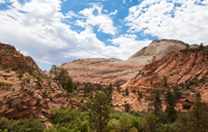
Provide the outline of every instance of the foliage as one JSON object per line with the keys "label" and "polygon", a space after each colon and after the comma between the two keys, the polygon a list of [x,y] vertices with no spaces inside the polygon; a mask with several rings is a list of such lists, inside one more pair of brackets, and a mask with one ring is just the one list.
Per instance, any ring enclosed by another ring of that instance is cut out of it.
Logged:
{"label": "foliage", "polygon": [[95,95],[90,101],[88,106],[89,106],[90,119],[90,123],[92,128],[95,129],[96,132],[105,132],[107,128],[107,125],[109,120],[109,116],[111,108],[111,98],[109,98],[109,97],[105,92],[99,91],[95,94]]}
{"label": "foliage", "polygon": [[159,123],[159,119],[156,115],[152,113],[148,113],[148,114],[144,116],[142,123],[142,128],[144,132],[157,132],[157,128],[158,129],[160,124]]}
{"label": "foliage", "polygon": [[184,130],[189,129],[189,132],[207,132],[208,130],[208,114],[207,110],[205,106],[206,105],[202,103],[201,100],[200,94],[197,94],[195,98],[193,109],[192,111],[187,113],[183,115],[179,118],[177,123],[179,130],[179,132],[183,132]]}
{"label": "foliage", "polygon": [[[81,132],[88,132],[89,130],[89,117],[87,112],[81,112],[77,110],[73,109],[59,109],[54,111],[51,119],[53,124],[55,124],[56,127],[52,129],[50,129],[50,131],[61,132],[66,130],[67,131],[76,132],[80,131]],[[47,131],[49,131],[48,129]]]}
{"label": "foliage", "polygon": [[8,130],[8,131],[17,132],[43,132],[44,128],[43,124],[38,120],[33,119],[29,119],[15,120],[10,120],[5,118],[1,118],[0,121],[0,130],[4,132]]}
{"label": "foliage", "polygon": [[58,81],[61,85],[63,88],[64,89],[70,93],[74,91],[76,88],[76,86],[73,82],[72,78],[71,78],[66,70],[62,68],[59,68],[54,65],[54,67],[53,65],[50,71],[50,74],[53,76],[54,80]]}
{"label": "foliage", "polygon": [[130,131],[135,131],[135,129],[137,130],[141,128],[140,124],[141,120],[141,118],[137,116],[132,115],[132,114],[121,112],[114,112],[110,114],[110,121],[108,123],[108,129],[109,131],[122,132],[128,131],[132,130]]}
{"label": "foliage", "polygon": [[161,91],[157,90],[154,90],[152,94],[151,103],[150,103],[153,108],[153,111],[155,115],[160,116],[160,115],[162,112],[162,104],[161,95]]}
{"label": "foliage", "polygon": [[176,95],[175,93],[169,90],[166,95],[167,106],[166,110],[167,118],[167,122],[171,122],[171,123],[175,121],[177,117],[177,111],[175,110],[176,100],[177,100]]}

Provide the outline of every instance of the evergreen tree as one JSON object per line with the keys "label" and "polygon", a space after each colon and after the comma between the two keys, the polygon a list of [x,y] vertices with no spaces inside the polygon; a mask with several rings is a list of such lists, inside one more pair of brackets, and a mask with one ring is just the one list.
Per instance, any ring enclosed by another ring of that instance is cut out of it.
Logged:
{"label": "evergreen tree", "polygon": [[167,118],[167,122],[171,123],[175,121],[177,117],[177,111],[175,109],[176,102],[176,98],[174,94],[174,93],[169,90],[166,95],[167,108],[166,109]]}
{"label": "evergreen tree", "polygon": [[192,122],[190,127],[191,127],[193,132],[207,132],[208,130],[208,113],[206,109],[205,104],[204,105],[201,101],[201,97],[199,93],[198,93],[195,98],[193,109],[191,113],[191,117],[190,121]]}
{"label": "evergreen tree", "polygon": [[107,130],[106,131],[107,127],[107,124],[110,118],[109,117],[111,106],[111,100],[106,93],[102,91],[98,91],[89,103],[90,122],[91,124],[92,129],[96,130],[94,131],[97,132],[106,132]]}
{"label": "evergreen tree", "polygon": [[69,92],[71,93],[72,92],[76,89],[76,85],[74,84],[72,79],[69,75],[67,71],[68,70],[62,69],[64,68],[59,68],[54,65],[53,65],[50,71],[50,73],[54,79],[55,80],[60,83],[63,88],[64,89]]}
{"label": "evergreen tree", "polygon": [[160,115],[162,111],[162,106],[161,95],[159,90],[155,90],[153,93],[153,100],[154,114],[158,116],[160,116]]}

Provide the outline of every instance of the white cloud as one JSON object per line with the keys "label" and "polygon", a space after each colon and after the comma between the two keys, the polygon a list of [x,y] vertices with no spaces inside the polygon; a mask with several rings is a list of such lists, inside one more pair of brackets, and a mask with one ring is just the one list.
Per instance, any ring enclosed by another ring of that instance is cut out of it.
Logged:
{"label": "white cloud", "polygon": [[116,38],[113,39],[112,42],[116,47],[118,47],[119,51],[118,49],[116,53],[117,57],[117,58],[124,59],[128,59],[129,55],[130,56],[139,50],[146,46],[150,43],[150,40],[137,40],[135,35],[121,35],[120,37]]}
{"label": "white cloud", "polygon": [[[80,21],[80,24],[87,25],[82,32],[79,33],[71,30],[70,26],[63,22],[66,17],[61,13],[60,8],[61,0],[33,0],[22,5],[15,0],[13,0],[13,4],[11,9],[0,11],[0,41],[15,45],[21,52],[31,56],[40,64],[46,65],[57,64],[63,63],[75,58],[107,57],[114,57],[122,59],[126,59],[131,53],[140,48],[140,44],[144,44],[134,37],[129,35],[123,35],[112,40],[113,45],[107,45],[98,39],[92,29],[94,25],[99,25],[100,29],[105,32],[114,34],[116,30],[110,17],[106,15],[101,13],[102,8],[97,9],[98,13],[97,17],[93,15],[91,10],[88,8],[81,13],[87,18],[87,22]],[[71,15],[80,15],[73,12],[70,12],[67,17]],[[87,14],[90,14],[88,19]]]}
{"label": "white cloud", "polygon": [[[81,11],[78,13],[71,11],[65,17],[61,12],[61,4],[62,0],[33,0],[24,4],[20,4],[17,0],[12,0],[13,3],[11,9],[0,11],[0,41],[15,45],[20,50],[24,53],[33,57],[40,64],[59,64],[75,58],[110,57],[125,59],[136,51],[149,43],[149,40],[138,40],[138,36],[125,34],[117,34],[117,29],[113,22],[111,16],[116,14],[117,10],[114,12],[108,14],[103,12],[103,7],[99,5],[94,5]],[[164,0],[144,0],[141,5],[131,7],[129,16],[126,19],[130,27],[131,32],[144,30],[147,33],[157,35],[161,38],[169,38],[178,39],[193,43],[208,42],[208,1],[203,1],[204,6],[195,5],[193,0],[178,0],[171,3]],[[106,33],[112,34],[112,39],[109,45],[101,41],[96,37],[96,33],[92,30],[94,26],[98,26],[100,30]],[[71,17],[76,17],[81,18],[76,21],[76,23],[85,29],[79,33],[71,29],[70,25],[62,22]],[[181,7],[175,7],[173,6],[175,2],[182,3]],[[174,12],[176,17],[171,17],[170,12]],[[1,3],[5,1],[0,0]]]}
{"label": "white cloud", "polygon": [[[86,21],[83,22],[84,27],[89,26],[98,26],[100,30],[106,33],[108,33],[114,35],[116,32],[116,28],[113,23],[112,18],[111,20],[110,15],[107,15],[102,13],[103,7],[99,5],[93,5],[93,6],[89,8],[85,8],[84,10],[80,11],[80,15],[84,16],[85,18],[86,16]],[[114,13],[116,13],[115,11]]]}
{"label": "white cloud", "polygon": [[0,0],[0,4],[5,3],[5,0]]}
{"label": "white cloud", "polygon": [[[131,32],[135,32],[144,30],[145,32],[146,33],[156,35],[160,38],[166,38],[177,39],[185,41],[191,43],[198,43],[203,42],[208,43],[208,24],[207,26],[208,20],[208,1],[206,0],[202,3],[200,4],[204,4],[204,6],[198,5],[196,4],[197,0],[179,0],[170,2],[169,0],[145,0],[139,5],[130,8],[130,13],[126,20],[128,23]],[[176,7],[174,6],[176,3],[182,5]],[[174,12],[174,17],[172,16],[173,14]]]}

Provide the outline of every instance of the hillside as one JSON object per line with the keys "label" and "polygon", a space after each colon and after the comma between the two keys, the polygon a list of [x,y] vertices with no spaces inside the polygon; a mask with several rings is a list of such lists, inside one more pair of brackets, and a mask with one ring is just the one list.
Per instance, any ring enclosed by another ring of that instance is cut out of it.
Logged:
{"label": "hillside", "polygon": [[[188,48],[181,51],[177,53],[172,53],[167,55],[161,59],[145,66],[141,71],[141,72],[131,79],[125,84],[121,88],[120,92],[115,92],[114,97],[114,104],[119,107],[125,104],[129,104],[134,111],[148,111],[148,108],[151,107],[149,103],[150,103],[151,93],[155,90],[159,89],[164,92],[170,89],[177,89],[181,92],[182,96],[178,100],[177,106],[178,110],[187,110],[192,107],[186,108],[185,107],[187,103],[191,106],[193,102],[193,94],[200,93],[204,102],[208,104],[208,68],[207,70],[208,64],[208,47],[201,47],[196,48]],[[123,93],[127,91],[130,93],[126,96],[123,96]]]}
{"label": "hillside", "polygon": [[61,66],[62,68],[66,69],[69,73],[69,74],[73,79],[75,82],[79,83],[83,83],[102,84],[104,85],[109,84],[119,85],[123,84],[129,79],[135,75],[140,68],[141,70],[141,66],[139,65],[128,63],[126,63],[120,60],[114,59],[94,58],[91,59],[82,59],[74,61],[70,63],[67,63]]}
{"label": "hillside", "polygon": [[181,41],[168,39],[163,39],[159,40],[156,40],[149,44],[149,46],[145,47],[137,52],[133,55],[126,61],[131,62],[142,64],[145,65],[151,63],[153,59],[154,60],[158,60],[170,53],[174,52],[178,52],[179,51],[187,48],[188,46],[189,45]]}
{"label": "hillside", "polygon": [[165,40],[154,41],[147,47],[144,48],[136,53],[131,57],[127,60],[110,59],[98,58],[86,59],[82,59],[67,63],[66,63],[60,66],[67,70],[75,82],[80,83],[104,84],[111,84],[116,86],[120,86],[125,83],[130,79],[134,77],[140,71],[144,65],[148,64],[160,59],[164,56],[168,55],[170,53],[177,52],[188,47],[184,42],[173,40],[163,39]]}
{"label": "hillside", "polygon": [[[128,60],[124,61],[116,59],[106,59],[102,58],[86,59],[82,59],[61,65],[61,68],[66,69],[68,73],[76,83],[80,86],[87,83],[95,93],[95,88],[106,85],[113,84],[113,105],[118,110],[124,110],[124,107],[127,103],[133,111],[148,111],[150,106],[149,99],[152,93],[156,89],[160,89],[164,94],[169,89],[178,88],[182,95],[178,102],[177,110],[184,110],[183,106],[184,102],[191,105],[193,94],[200,92],[204,102],[208,103],[208,89],[207,79],[208,75],[208,56],[207,47],[197,46],[189,46],[180,41],[172,40],[162,40],[158,41],[154,41],[147,47],[138,52]],[[41,71],[31,57],[26,57],[17,51],[14,47],[4,44],[0,44],[0,93],[0,115],[12,118],[31,117],[38,117],[46,120],[50,115],[50,109],[65,107],[74,107],[79,106],[82,102],[86,100],[87,95],[82,95],[84,94],[82,90],[78,90],[72,95],[67,94],[63,89],[59,83]],[[148,58],[151,56],[152,60],[145,65],[139,58],[144,58],[144,56]],[[132,61],[132,59],[140,60],[138,61]],[[87,86],[84,91],[88,91]],[[163,85],[165,80],[166,87]],[[165,102],[163,102],[164,106],[165,108]]]}
{"label": "hillside", "polygon": [[15,118],[13,119],[34,117],[42,119],[43,121],[47,119],[50,114],[50,109],[52,109],[71,106],[70,98],[68,98],[68,95],[57,82],[46,76],[38,67],[31,57],[26,57],[20,53],[13,47],[9,45],[0,43],[0,48],[0,116],[5,116],[9,118]]}

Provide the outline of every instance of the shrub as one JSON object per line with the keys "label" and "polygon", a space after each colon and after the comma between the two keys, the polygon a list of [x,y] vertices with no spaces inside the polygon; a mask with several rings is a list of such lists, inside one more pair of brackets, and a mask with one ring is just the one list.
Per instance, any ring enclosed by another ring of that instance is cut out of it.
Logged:
{"label": "shrub", "polygon": [[55,80],[60,83],[63,88],[64,89],[69,92],[71,93],[72,92],[76,89],[76,86],[73,82],[72,78],[71,78],[66,70],[62,68],[57,68],[56,66],[52,66],[51,71],[50,69],[50,74],[53,76],[54,80]]}
{"label": "shrub", "polygon": [[158,117],[154,114],[150,113],[148,113],[148,114],[144,116],[142,123],[142,128],[144,132],[157,132],[157,128],[158,129],[160,125],[160,121]]}
{"label": "shrub", "polygon": [[132,114],[121,112],[114,112],[112,113],[111,113],[110,117],[110,121],[108,123],[108,130],[115,131],[119,131],[117,132],[124,131],[129,131],[133,129],[133,128],[138,130],[142,127],[140,127],[141,122],[141,118],[140,118],[137,116],[132,115]]}
{"label": "shrub", "polygon": [[61,132],[67,130],[67,132],[71,131],[74,132],[72,131],[78,132],[76,131],[84,132],[88,132],[89,130],[89,118],[88,113],[84,112],[81,112],[77,110],[65,109],[61,109],[53,111],[53,114],[51,119],[53,124],[55,124],[56,128],[53,128],[53,131],[57,130],[57,132]]}
{"label": "shrub", "polygon": [[2,132],[6,131],[6,130],[14,132],[43,132],[44,128],[43,124],[38,120],[34,119],[30,119],[14,120],[9,120],[5,118],[1,118],[0,121],[0,129],[3,130],[5,130]]}

